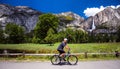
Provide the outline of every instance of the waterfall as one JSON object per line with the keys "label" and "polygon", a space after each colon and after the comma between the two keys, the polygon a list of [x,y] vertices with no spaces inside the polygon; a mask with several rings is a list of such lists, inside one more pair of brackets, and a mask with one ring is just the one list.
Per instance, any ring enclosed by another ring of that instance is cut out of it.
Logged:
{"label": "waterfall", "polygon": [[92,27],[92,31],[96,29],[95,22],[94,24],[94,19],[93,17]]}
{"label": "waterfall", "polygon": [[92,28],[87,30],[91,32],[96,29],[95,22],[94,24],[94,19],[93,17]]}

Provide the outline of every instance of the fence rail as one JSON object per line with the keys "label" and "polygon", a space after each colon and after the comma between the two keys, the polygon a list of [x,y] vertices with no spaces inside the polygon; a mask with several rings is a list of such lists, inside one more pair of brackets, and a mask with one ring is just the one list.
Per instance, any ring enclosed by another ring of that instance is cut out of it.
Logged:
{"label": "fence rail", "polygon": [[[4,50],[3,53],[0,54],[0,56],[8,56],[6,57],[11,56],[24,56],[22,57],[29,56],[51,56],[55,54],[35,54],[31,53],[31,54],[23,52],[21,53],[8,53],[8,51],[6,50]],[[119,58],[120,54],[118,51],[113,52],[115,53],[90,53],[86,52],[82,53],[73,53],[70,55],[84,55],[86,59],[88,56],[89,55],[95,55],[93,54],[98,55],[115,55],[117,58],[118,56]],[[58,55],[57,53],[56,55]]]}
{"label": "fence rail", "polygon": [[[51,56],[56,54],[33,54],[21,53],[2,53],[4,54],[0,54],[0,56]],[[73,53],[70,55],[85,55],[86,59],[88,55],[94,55],[92,54],[99,55],[117,55],[114,53]],[[58,55],[57,53],[56,55]]]}
{"label": "fence rail", "polygon": [[[4,53],[0,54],[1,55],[20,55],[33,56],[48,56],[55,55],[55,54],[34,54],[30,53],[32,54],[24,53]],[[112,54],[116,54],[114,53],[87,53],[87,54],[91,54],[92,55],[93,54],[100,55],[109,54],[107,55]],[[82,55],[86,53],[71,53],[71,55]],[[59,54],[56,54],[56,56],[57,55]]]}

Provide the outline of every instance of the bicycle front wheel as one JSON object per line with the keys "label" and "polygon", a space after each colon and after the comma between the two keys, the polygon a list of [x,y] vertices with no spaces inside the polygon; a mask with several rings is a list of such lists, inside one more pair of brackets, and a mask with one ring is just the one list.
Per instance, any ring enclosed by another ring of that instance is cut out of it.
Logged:
{"label": "bicycle front wheel", "polygon": [[70,55],[68,58],[68,60],[69,64],[74,65],[76,65],[78,61],[78,58],[74,55]]}
{"label": "bicycle front wheel", "polygon": [[60,63],[60,59],[58,55],[53,55],[51,58],[51,63],[54,65],[56,65]]}

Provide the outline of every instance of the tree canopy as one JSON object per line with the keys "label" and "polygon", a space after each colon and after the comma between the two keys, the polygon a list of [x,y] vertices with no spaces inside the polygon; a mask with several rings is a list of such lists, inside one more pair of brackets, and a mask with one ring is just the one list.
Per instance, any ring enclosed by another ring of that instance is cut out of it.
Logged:
{"label": "tree canopy", "polygon": [[7,43],[22,43],[24,40],[24,30],[21,26],[17,25],[14,23],[8,23],[5,28],[5,32],[8,36],[6,40],[7,40]]}
{"label": "tree canopy", "polygon": [[3,43],[3,40],[4,38],[2,26],[0,24],[0,43]]}
{"label": "tree canopy", "polygon": [[50,28],[53,29],[54,32],[57,33],[57,30],[59,22],[58,16],[57,18],[55,15],[49,13],[47,14],[43,14],[39,16],[39,19],[37,24],[34,30],[34,38],[37,38],[41,40],[44,40],[47,35],[47,33]]}

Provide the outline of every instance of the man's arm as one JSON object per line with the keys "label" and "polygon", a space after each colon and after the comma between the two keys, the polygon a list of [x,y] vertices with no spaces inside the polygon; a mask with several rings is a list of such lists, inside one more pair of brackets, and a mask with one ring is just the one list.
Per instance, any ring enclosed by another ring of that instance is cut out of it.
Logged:
{"label": "man's arm", "polygon": [[70,50],[70,47],[67,45],[64,47],[69,50]]}

